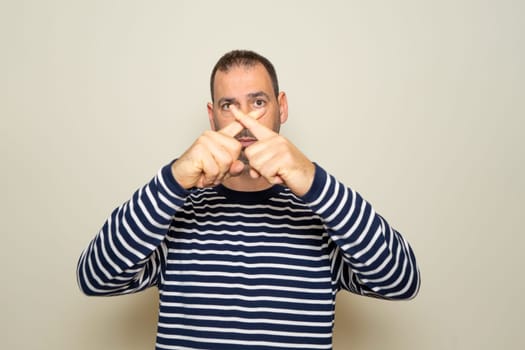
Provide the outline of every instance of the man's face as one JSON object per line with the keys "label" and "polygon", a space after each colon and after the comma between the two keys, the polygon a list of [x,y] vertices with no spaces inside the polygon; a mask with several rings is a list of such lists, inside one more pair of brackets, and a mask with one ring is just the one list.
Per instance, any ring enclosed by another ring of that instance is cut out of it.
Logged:
{"label": "man's face", "polygon": [[[287,118],[287,103],[286,96],[282,91],[276,98],[272,85],[271,78],[262,64],[257,64],[251,67],[239,66],[233,67],[227,72],[217,71],[215,76],[214,87],[214,103],[208,103],[208,111],[211,128],[216,131],[221,129],[236,120],[228,107],[233,104],[245,114],[255,111],[259,111],[261,115],[257,120],[262,124],[278,133],[281,125]],[[256,138],[247,130],[244,130],[235,137],[246,147],[255,142]]]}

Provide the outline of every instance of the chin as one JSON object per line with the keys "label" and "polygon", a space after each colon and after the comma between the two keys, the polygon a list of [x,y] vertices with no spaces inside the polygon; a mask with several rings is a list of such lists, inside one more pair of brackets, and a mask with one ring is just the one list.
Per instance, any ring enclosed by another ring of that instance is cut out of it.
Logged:
{"label": "chin", "polygon": [[246,166],[247,164],[248,166],[249,162],[243,150],[240,154],[238,160],[242,161]]}

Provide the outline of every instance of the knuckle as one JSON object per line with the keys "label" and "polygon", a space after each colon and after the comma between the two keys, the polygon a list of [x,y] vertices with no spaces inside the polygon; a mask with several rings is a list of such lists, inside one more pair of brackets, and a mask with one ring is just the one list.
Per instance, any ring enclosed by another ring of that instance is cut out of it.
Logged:
{"label": "knuckle", "polygon": [[234,142],[236,143],[232,143],[232,148],[231,148],[234,154],[237,154],[241,152],[242,148],[242,144],[240,142],[236,141]]}

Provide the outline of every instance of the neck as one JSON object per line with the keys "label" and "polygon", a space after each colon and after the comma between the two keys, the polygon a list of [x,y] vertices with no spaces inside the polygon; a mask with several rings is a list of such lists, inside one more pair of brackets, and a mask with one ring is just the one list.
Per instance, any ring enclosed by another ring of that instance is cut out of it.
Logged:
{"label": "neck", "polygon": [[223,181],[223,185],[228,188],[232,190],[246,192],[251,192],[264,190],[269,188],[273,186],[263,177],[252,178],[249,173],[249,167],[245,167],[247,168],[241,174],[237,176],[233,176]]}

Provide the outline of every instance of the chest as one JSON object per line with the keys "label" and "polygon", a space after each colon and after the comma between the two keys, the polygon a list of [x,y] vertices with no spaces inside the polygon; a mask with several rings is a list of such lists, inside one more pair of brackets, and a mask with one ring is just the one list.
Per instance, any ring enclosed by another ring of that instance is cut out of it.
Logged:
{"label": "chest", "polygon": [[275,205],[252,205],[248,206],[203,204],[189,206],[180,211],[175,217],[167,239],[167,260],[163,272],[162,293],[168,296],[174,296],[229,300],[235,303],[255,302],[272,304],[276,301],[299,303],[301,308],[319,307],[319,300],[325,300],[329,309],[333,298],[327,237],[319,219],[305,208]]}

